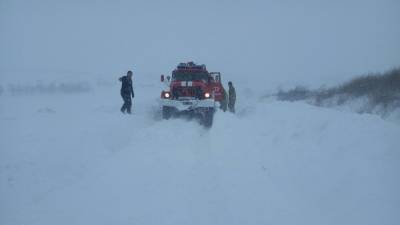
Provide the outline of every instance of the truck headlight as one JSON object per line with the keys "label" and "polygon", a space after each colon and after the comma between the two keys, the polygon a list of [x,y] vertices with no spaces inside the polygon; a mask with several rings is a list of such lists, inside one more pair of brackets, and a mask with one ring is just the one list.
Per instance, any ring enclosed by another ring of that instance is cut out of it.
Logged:
{"label": "truck headlight", "polygon": [[206,92],[204,95],[205,98],[210,98],[211,94],[210,96],[210,93]]}
{"label": "truck headlight", "polygon": [[169,92],[165,92],[164,95],[165,98],[170,98],[170,93]]}

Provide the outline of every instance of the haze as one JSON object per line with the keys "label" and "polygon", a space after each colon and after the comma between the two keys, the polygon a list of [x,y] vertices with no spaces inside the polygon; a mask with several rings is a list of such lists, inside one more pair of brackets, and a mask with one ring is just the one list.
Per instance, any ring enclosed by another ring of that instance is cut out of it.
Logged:
{"label": "haze", "polygon": [[179,61],[193,61],[206,64],[210,70],[223,72],[226,80],[231,79],[243,85],[256,85],[270,87],[289,84],[301,84],[315,86],[335,84],[357,75],[369,72],[383,71],[400,65],[400,2],[395,0],[337,1],[210,1],[91,1],[40,1],[0,0],[0,67],[1,77],[12,77],[8,79],[32,79],[39,74],[47,74],[49,79],[62,73],[81,78],[89,74],[99,74],[112,77],[125,73],[129,69],[134,70],[136,77],[145,76],[154,76],[156,80],[161,73],[169,73]]}

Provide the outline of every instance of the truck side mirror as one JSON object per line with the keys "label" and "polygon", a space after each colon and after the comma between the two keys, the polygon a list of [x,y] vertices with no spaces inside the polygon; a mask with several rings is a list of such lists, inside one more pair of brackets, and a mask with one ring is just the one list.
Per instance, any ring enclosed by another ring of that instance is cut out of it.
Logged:
{"label": "truck side mirror", "polygon": [[164,79],[164,75],[161,75],[161,79],[160,77],[162,83],[163,81],[164,83],[165,77]]}

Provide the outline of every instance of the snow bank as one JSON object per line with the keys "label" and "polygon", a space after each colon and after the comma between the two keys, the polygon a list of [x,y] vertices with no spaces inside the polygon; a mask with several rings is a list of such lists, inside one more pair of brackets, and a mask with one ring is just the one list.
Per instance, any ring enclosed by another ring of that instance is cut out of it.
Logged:
{"label": "snow bank", "polygon": [[400,205],[400,184],[398,177],[400,155],[398,150],[400,127],[372,115],[361,115],[315,107],[302,103],[292,103],[273,101],[261,101],[239,98],[251,94],[238,89],[238,103],[237,114],[217,112],[214,125],[210,130],[204,129],[195,122],[176,119],[165,121],[160,119],[156,102],[161,88],[145,79],[139,80],[135,85],[134,115],[120,115],[119,109],[121,102],[118,89],[105,87],[77,95],[0,96],[0,224],[155,224],[322,224],[327,225],[332,224],[397,224],[400,219],[398,212]]}
{"label": "snow bank", "polygon": [[19,72],[4,72],[0,71],[0,95],[43,95],[66,94],[76,94],[93,91],[93,89],[108,87],[116,87],[118,75],[113,76],[101,74],[83,73],[76,72],[70,73],[55,71],[51,72],[47,71],[41,72],[31,72],[27,73]]}

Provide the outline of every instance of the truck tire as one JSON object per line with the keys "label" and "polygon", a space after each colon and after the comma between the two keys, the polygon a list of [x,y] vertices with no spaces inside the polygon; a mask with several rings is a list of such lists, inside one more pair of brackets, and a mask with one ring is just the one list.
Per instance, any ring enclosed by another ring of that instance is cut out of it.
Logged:
{"label": "truck tire", "polygon": [[162,109],[162,118],[167,120],[171,118],[173,111],[173,109],[172,108],[167,106],[163,106]]}
{"label": "truck tire", "polygon": [[220,102],[220,109],[224,111],[222,112],[226,112],[228,103],[228,97],[226,92],[224,88],[223,91],[223,98]]}
{"label": "truck tire", "polygon": [[213,108],[209,108],[204,115],[202,123],[206,128],[211,128],[211,127],[213,123],[214,110]]}

